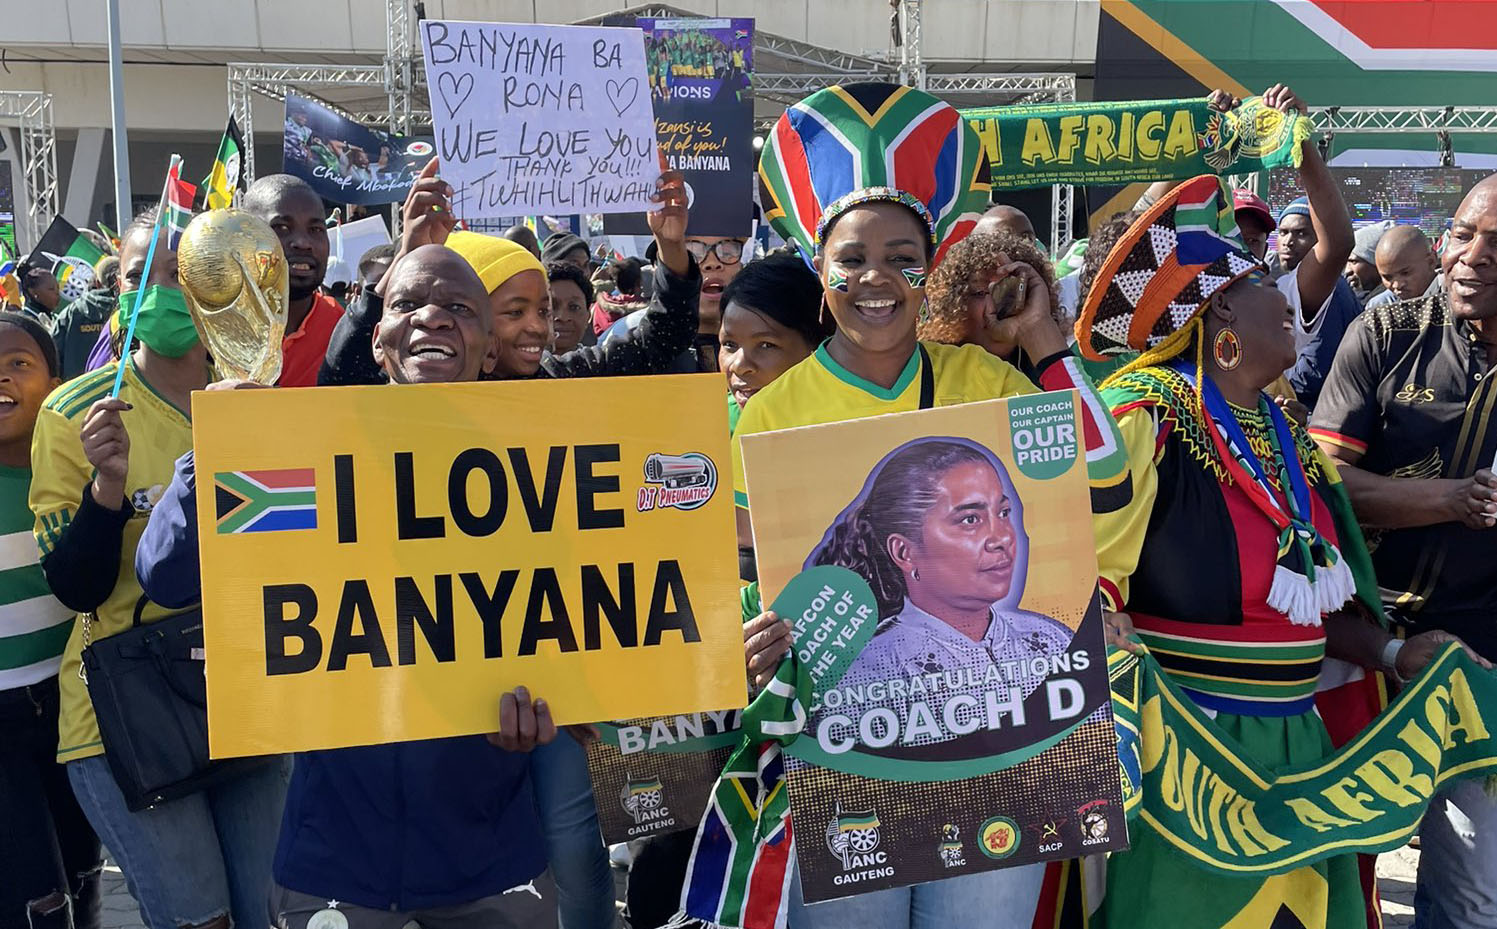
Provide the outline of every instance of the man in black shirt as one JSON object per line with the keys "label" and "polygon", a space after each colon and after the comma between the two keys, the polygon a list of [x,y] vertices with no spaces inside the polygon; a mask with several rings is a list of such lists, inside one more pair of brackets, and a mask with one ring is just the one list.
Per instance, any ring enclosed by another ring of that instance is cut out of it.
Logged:
{"label": "man in black shirt", "polygon": [[[1394,617],[1412,631],[1441,630],[1458,635],[1487,659],[1497,658],[1497,478],[1492,471],[1497,448],[1497,383],[1497,181],[1497,174],[1474,186],[1457,211],[1442,263],[1444,290],[1415,300],[1369,309],[1349,327],[1316,406],[1310,431],[1339,467],[1358,519],[1366,530],[1384,600]],[[1416,922],[1427,929],[1473,929],[1497,925],[1497,803],[1474,781],[1449,785],[1431,806],[1423,826]]]}

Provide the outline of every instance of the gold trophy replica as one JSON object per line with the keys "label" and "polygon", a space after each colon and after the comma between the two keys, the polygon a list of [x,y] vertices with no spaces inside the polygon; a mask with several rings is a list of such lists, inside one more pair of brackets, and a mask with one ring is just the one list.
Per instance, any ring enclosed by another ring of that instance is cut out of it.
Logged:
{"label": "gold trophy replica", "polygon": [[289,282],[286,260],[275,232],[260,219],[239,209],[219,209],[198,214],[183,233],[178,252],[179,278],[194,323],[222,378],[250,380],[269,387],[278,380],[282,365],[282,342],[286,326]]}

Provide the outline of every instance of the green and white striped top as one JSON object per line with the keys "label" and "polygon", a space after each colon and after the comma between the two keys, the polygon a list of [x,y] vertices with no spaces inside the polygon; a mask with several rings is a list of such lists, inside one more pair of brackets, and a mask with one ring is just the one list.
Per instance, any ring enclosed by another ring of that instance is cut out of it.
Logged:
{"label": "green and white striped top", "polygon": [[76,616],[52,595],[41,568],[37,543],[33,531],[34,517],[27,503],[32,472],[28,469],[0,467],[0,691],[38,683],[58,674],[62,654]]}

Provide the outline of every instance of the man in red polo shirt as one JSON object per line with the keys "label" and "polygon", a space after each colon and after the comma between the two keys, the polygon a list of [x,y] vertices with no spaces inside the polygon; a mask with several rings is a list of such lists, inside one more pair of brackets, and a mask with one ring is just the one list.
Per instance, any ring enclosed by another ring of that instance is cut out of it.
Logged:
{"label": "man in red polo shirt", "polygon": [[277,234],[288,264],[289,274],[289,300],[286,332],[283,341],[283,366],[277,385],[283,387],[314,386],[333,330],[342,314],[342,309],[332,297],[318,291],[326,272],[330,249],[325,221],[326,215],[322,199],[305,181],[287,174],[275,174],[259,178],[246,190],[241,207],[266,222]]}

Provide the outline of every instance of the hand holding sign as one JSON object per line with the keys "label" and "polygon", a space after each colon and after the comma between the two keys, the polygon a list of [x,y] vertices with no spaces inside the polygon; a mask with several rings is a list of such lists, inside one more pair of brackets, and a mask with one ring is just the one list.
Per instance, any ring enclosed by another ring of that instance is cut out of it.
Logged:
{"label": "hand holding sign", "polygon": [[557,730],[551,717],[549,707],[543,698],[532,701],[527,687],[522,686],[501,695],[499,717],[500,725],[498,731],[487,735],[490,743],[503,750],[513,752],[528,752],[539,746],[548,744],[556,738]]}
{"label": "hand holding sign", "polygon": [[419,246],[427,244],[444,244],[456,225],[456,220],[452,213],[450,200],[452,187],[438,175],[439,159],[433,157],[423,168],[407,195],[402,211],[402,232],[399,251],[374,289],[376,293],[383,295],[387,278],[400,257]]}
{"label": "hand holding sign", "polygon": [[684,245],[688,218],[688,200],[683,175],[677,171],[664,171],[659,178],[656,191],[651,199],[658,207],[648,215],[648,222],[657,244],[659,257],[671,271],[679,276],[688,275],[690,268],[690,261]]}
{"label": "hand holding sign", "polygon": [[439,155],[453,188],[452,207],[461,219],[486,219],[519,214],[635,212],[650,209],[657,150],[653,117],[644,89],[646,74],[642,34],[638,29],[459,22],[425,20],[422,34]]}

